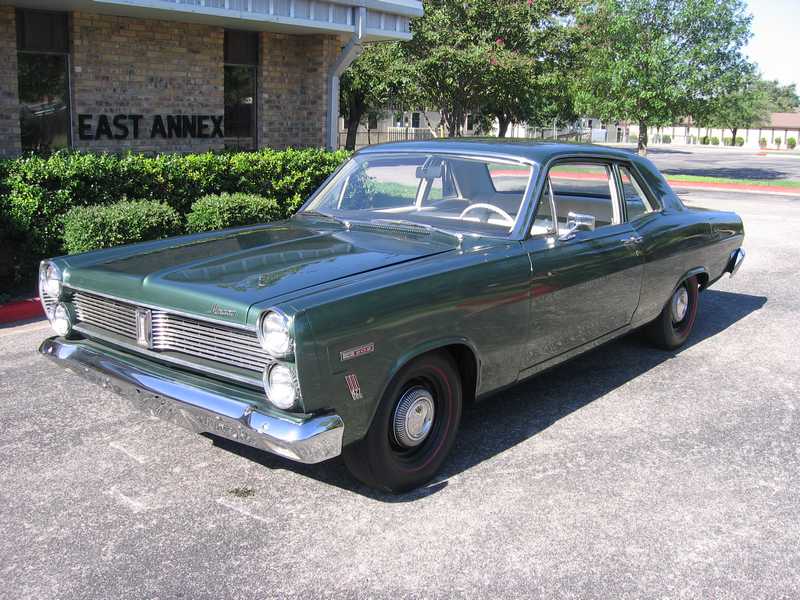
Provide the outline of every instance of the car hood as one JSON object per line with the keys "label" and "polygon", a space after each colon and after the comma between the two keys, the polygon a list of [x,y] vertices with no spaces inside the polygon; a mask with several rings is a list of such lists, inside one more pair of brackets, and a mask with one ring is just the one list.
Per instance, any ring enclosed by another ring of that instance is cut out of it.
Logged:
{"label": "car hood", "polygon": [[248,311],[253,304],[266,302],[284,295],[342,278],[452,250],[457,247],[457,240],[437,235],[417,235],[394,231],[349,230],[337,224],[325,223],[308,218],[297,218],[287,221],[266,225],[170,239],[65,257],[65,284],[70,288],[98,293],[137,303],[217,318],[241,324],[246,323]]}

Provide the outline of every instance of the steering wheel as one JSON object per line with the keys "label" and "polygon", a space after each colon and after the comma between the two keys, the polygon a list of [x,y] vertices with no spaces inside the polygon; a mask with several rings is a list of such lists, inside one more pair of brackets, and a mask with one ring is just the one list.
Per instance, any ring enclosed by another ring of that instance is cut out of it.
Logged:
{"label": "steering wheel", "polygon": [[514,219],[504,210],[494,205],[486,203],[476,203],[469,206],[463,210],[458,219],[463,219],[467,213],[475,209],[487,209],[500,215],[509,227],[513,227],[514,223]]}

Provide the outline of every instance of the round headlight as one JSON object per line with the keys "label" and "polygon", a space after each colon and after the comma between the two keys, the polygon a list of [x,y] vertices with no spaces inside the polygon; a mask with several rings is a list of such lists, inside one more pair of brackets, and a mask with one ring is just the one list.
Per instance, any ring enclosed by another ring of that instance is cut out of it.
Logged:
{"label": "round headlight", "polygon": [[282,364],[274,364],[266,368],[264,376],[264,381],[266,396],[269,401],[278,408],[284,410],[290,409],[294,406],[297,396],[297,386],[295,377],[291,368]]}
{"label": "round headlight", "polygon": [[57,334],[63,337],[68,335],[72,329],[72,316],[67,306],[60,302],[54,309],[52,315],[51,325]]}
{"label": "round headlight", "polygon": [[261,320],[258,329],[258,334],[260,342],[265,351],[272,356],[282,358],[291,355],[293,351],[293,341],[290,330],[289,323],[289,319],[281,313],[276,311],[268,311]]}
{"label": "round headlight", "polygon": [[46,295],[56,299],[60,296],[62,288],[62,275],[60,269],[53,263],[47,262],[42,264],[40,271],[40,295]]}

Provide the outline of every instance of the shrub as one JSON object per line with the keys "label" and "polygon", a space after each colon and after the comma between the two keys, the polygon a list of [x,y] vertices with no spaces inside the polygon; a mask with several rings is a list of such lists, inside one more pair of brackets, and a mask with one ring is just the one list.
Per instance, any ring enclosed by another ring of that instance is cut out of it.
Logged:
{"label": "shrub", "polygon": [[638,135],[632,134],[630,135],[629,136],[629,143],[638,143]]}
{"label": "shrub", "polygon": [[702,136],[700,139],[700,144],[703,145],[708,145],[710,142],[710,138],[707,136]]}
{"label": "shrub", "polygon": [[711,136],[710,139],[710,144],[713,145],[719,145],[720,140],[719,139],[717,136]]}
{"label": "shrub", "polygon": [[768,143],[766,138],[760,138],[759,142],[759,146],[763,149],[764,148],[766,148],[767,144]]}
{"label": "shrub", "polygon": [[182,220],[176,210],[166,204],[147,200],[126,201],[105,205],[72,208],[64,217],[64,243],[66,251],[71,254],[136,242],[158,239],[182,233]]}
{"label": "shrub", "polygon": [[797,143],[795,138],[794,137],[790,137],[788,138],[787,139],[787,146],[790,150],[794,150],[796,146]]}
{"label": "shrub", "polygon": [[782,140],[780,137],[776,137],[775,139],[774,137],[774,142],[777,148],[780,148]]}
{"label": "shrub", "polygon": [[662,138],[662,143],[667,144],[671,144],[671,142],[672,140],[670,135],[663,135]]}
{"label": "shrub", "polygon": [[190,233],[217,230],[231,227],[261,223],[283,218],[289,216],[286,211],[281,209],[275,200],[251,194],[238,193],[232,194],[225,193],[221,194],[205,196],[193,204],[191,211],[187,217],[187,229]]}
{"label": "shrub", "polygon": [[724,137],[723,140],[723,145],[726,146],[732,146],[733,144],[733,139],[730,137]]}
{"label": "shrub", "polygon": [[283,151],[264,150],[250,153],[209,153],[188,155],[159,155],[150,157],[139,154],[118,155],[58,152],[45,158],[32,156],[10,161],[7,179],[11,216],[20,229],[30,233],[35,251],[42,257],[59,253],[62,248],[61,235],[63,216],[72,207],[112,203],[130,199],[144,199],[166,202],[180,214],[187,214],[192,203],[202,196],[227,192],[241,192],[271,197],[287,212],[294,211],[302,202],[347,156],[346,151],[330,152],[316,149],[290,150]]}
{"label": "shrub", "polygon": [[741,147],[744,145],[745,141],[743,137],[737,136],[735,140],[736,147],[737,146]]}

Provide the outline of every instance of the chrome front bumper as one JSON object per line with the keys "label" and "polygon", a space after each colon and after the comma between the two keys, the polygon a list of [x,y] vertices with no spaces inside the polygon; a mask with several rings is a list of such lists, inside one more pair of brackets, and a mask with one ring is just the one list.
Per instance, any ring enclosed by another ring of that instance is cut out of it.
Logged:
{"label": "chrome front bumper", "polygon": [[728,264],[725,271],[729,273],[732,278],[737,272],[741,266],[745,257],[745,252],[742,248],[738,248],[731,253]]}
{"label": "chrome front bumper", "polygon": [[54,337],[44,341],[38,351],[67,369],[107,388],[128,399],[140,410],[198,433],[210,433],[303,463],[317,463],[339,455],[341,451],[344,425],[341,418],[334,414],[301,418],[271,414],[257,410],[253,403],[242,400],[249,392],[242,392],[230,385],[193,375],[177,373],[172,369],[113,351],[102,351],[90,342],[72,341]]}

